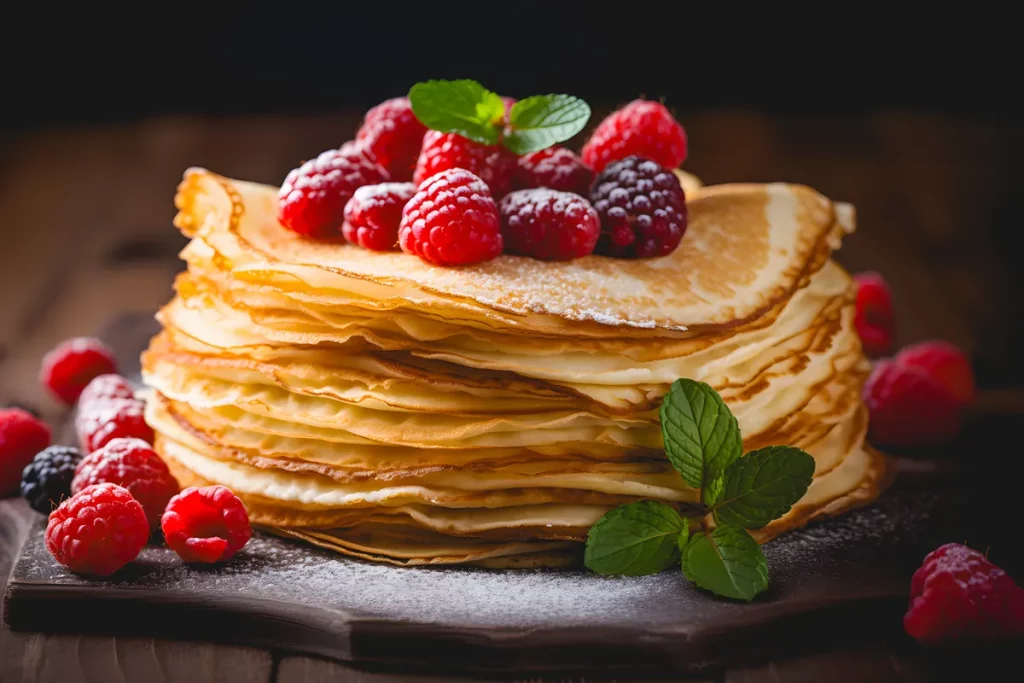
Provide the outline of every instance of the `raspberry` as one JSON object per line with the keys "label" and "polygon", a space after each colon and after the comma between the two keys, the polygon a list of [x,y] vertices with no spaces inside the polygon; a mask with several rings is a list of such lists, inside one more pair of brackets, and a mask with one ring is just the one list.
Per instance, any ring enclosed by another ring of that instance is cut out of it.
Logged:
{"label": "raspberry", "polygon": [[77,466],[71,489],[74,494],[92,485],[103,483],[112,483],[126,488],[142,506],[152,529],[159,528],[161,517],[169,500],[181,490],[167,466],[146,441],[133,438],[116,438],[84,458]]}
{"label": "raspberry", "polygon": [[9,403],[0,404],[0,410],[9,409],[19,409],[32,415],[37,418],[42,418],[41,414],[38,409],[30,405],[17,402],[7,402]]}
{"label": "raspberry", "polygon": [[397,97],[385,101],[370,109],[365,116],[362,125],[357,133],[356,140],[364,144],[375,157],[378,163],[386,169],[391,179],[397,181],[406,181],[411,180],[427,129],[415,116],[408,97]]}
{"label": "raspberry", "polygon": [[954,396],[934,377],[919,367],[907,366],[890,359],[877,361],[863,389],[864,400],[869,410],[869,437],[873,443],[900,446],[935,445],[951,439],[960,428],[960,406]]}
{"label": "raspberry", "polygon": [[51,432],[46,424],[31,414],[19,408],[0,409],[0,496],[4,496],[18,489],[24,468],[30,463],[35,455],[51,444]]}
{"label": "raspberry", "polygon": [[105,576],[112,574],[137,557],[148,540],[149,528],[143,508],[125,489],[110,482],[89,487],[67,499],[51,513],[45,534],[46,547],[57,561],[77,573]]}
{"label": "raspberry", "polygon": [[110,348],[97,339],[80,337],[64,341],[44,356],[39,379],[55,396],[68,405],[74,404],[88,383],[97,376],[117,372],[116,361]]}
{"label": "raspberry", "polygon": [[657,102],[642,100],[635,100],[605,118],[594,130],[581,151],[583,162],[599,173],[612,162],[636,155],[650,159],[669,170],[681,166],[687,155],[687,136],[685,130],[664,105]]}
{"label": "raspberry", "polygon": [[429,130],[423,141],[423,145],[417,164],[414,181],[418,185],[440,172],[456,168],[465,169],[482,179],[490,189],[492,196],[500,198],[510,189],[512,176],[516,168],[517,156],[501,145],[484,145],[455,134]]}
{"label": "raspberry", "polygon": [[105,374],[94,378],[85,388],[79,398],[79,410],[85,409],[92,404],[97,404],[117,401],[134,399],[134,390],[131,384],[118,374]]}
{"label": "raspberry", "polygon": [[451,169],[430,177],[420,185],[417,192],[404,208],[399,237],[402,250],[435,264],[444,266],[474,264],[492,259],[502,253],[503,241],[499,228],[498,210],[487,186],[481,179],[465,169]]}
{"label": "raspberry", "polygon": [[601,218],[602,232],[595,253],[621,257],[651,257],[668,255],[679,245],[687,226],[687,211],[684,192],[676,175],[666,170],[653,161],[636,156],[631,156],[608,166],[596,179],[590,195],[591,202]]}
{"label": "raspberry", "polygon": [[544,187],[560,191],[575,193],[586,197],[596,174],[572,151],[562,147],[554,146],[520,157],[513,181],[513,186],[517,189],[522,189]]}
{"label": "raspberry", "polygon": [[57,445],[48,447],[37,454],[22,472],[21,494],[33,509],[44,514],[49,514],[53,508],[71,495],[71,486],[76,467],[82,459],[82,455],[77,448]]}
{"label": "raspberry", "polygon": [[250,540],[252,533],[245,507],[230,489],[219,484],[202,488],[190,487],[171,499],[162,518],[161,525],[167,545],[179,555],[183,561],[211,563],[230,559]]}
{"label": "raspberry", "polygon": [[942,546],[928,555],[912,577],[910,606],[904,617],[904,627],[907,633],[923,644],[935,644],[961,639],[995,639],[1024,637],[1024,591],[1005,571],[991,563],[983,554],[962,544],[951,543]]}
{"label": "raspberry", "polygon": [[146,422],[144,416],[144,403],[136,399],[121,399],[112,401],[92,403],[82,406],[75,420],[76,432],[83,450],[90,453],[100,448],[113,439],[134,437],[152,444],[154,434],[152,429]]}
{"label": "raspberry", "polygon": [[325,238],[337,236],[341,229],[345,205],[358,187],[389,181],[388,172],[359,144],[349,142],[336,150],[327,150],[314,159],[289,172],[279,192],[278,220],[285,227],[299,234],[314,238]]}
{"label": "raspberry", "polygon": [[547,189],[528,189],[511,193],[501,200],[499,207],[502,221],[502,233],[506,252],[547,260],[569,260],[588,255],[593,252],[600,234],[600,220],[596,212],[587,200],[575,194]]}
{"label": "raspberry", "polygon": [[345,240],[371,250],[384,251],[396,249],[398,244],[398,231],[404,206],[416,192],[416,186],[411,183],[384,183],[376,185],[363,186],[356,191],[345,207],[345,221],[343,227]]}
{"label": "raspberry", "polygon": [[895,334],[895,324],[892,305],[892,297],[888,284],[881,275],[875,272],[864,272],[856,275],[857,291],[854,323],[866,355],[873,357],[884,356],[891,351]]}
{"label": "raspberry", "polygon": [[926,371],[940,383],[964,406],[972,402],[975,395],[975,385],[973,371],[969,359],[953,344],[943,341],[925,341],[906,347],[896,355],[895,361],[903,365],[918,367]]}

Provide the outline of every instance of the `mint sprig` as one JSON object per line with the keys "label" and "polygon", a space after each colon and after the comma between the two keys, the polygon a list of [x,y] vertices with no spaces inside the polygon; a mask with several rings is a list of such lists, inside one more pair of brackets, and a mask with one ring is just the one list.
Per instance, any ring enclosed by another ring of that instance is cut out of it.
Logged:
{"label": "mint sprig", "polygon": [[586,547],[584,560],[587,567],[602,574],[636,576],[660,572],[676,563],[680,549],[678,545],[679,539],[688,532],[686,520],[672,507],[656,501],[641,501],[620,506],[609,512],[590,529],[590,539]]}
{"label": "mint sprig", "polygon": [[685,576],[699,587],[728,598],[749,601],[768,588],[768,570],[766,560],[759,545],[743,527],[731,525],[716,527],[713,531],[696,534],[691,538],[682,551],[682,570]]}
{"label": "mint sprig", "polygon": [[[768,588],[768,566],[760,547],[746,529],[761,529],[788,512],[807,491],[816,466],[812,457],[796,446],[769,446],[742,456],[742,440],[738,423],[719,394],[708,384],[682,378],[672,384],[660,410],[663,440],[669,461],[690,487],[699,489],[703,507],[699,532],[690,535],[690,523],[669,505],[651,500],[628,504],[611,510],[591,528],[586,544],[585,565],[600,574],[652,574],[666,569],[679,553],[683,574],[699,587],[726,598],[749,601]],[[682,523],[673,537],[671,529],[677,518]]]}
{"label": "mint sprig", "polygon": [[499,95],[489,90],[474,80],[462,79],[458,80],[432,80],[415,84],[408,93],[413,113],[428,129],[457,134],[479,143],[489,145],[501,144],[518,156],[540,150],[571,138],[584,128],[591,114],[590,106],[584,101],[573,96],[560,94],[538,95],[520,100],[511,108],[506,125],[504,103]]}
{"label": "mint sprig", "polygon": [[509,128],[503,140],[504,146],[516,154],[522,155],[543,149],[571,138],[584,128],[591,114],[590,106],[584,101],[571,95],[552,94],[534,96],[518,101],[510,111]]}

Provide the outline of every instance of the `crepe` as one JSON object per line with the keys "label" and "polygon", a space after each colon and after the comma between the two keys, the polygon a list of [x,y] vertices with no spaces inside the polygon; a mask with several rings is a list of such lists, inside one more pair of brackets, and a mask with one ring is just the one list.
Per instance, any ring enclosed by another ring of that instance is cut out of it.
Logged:
{"label": "crepe", "polygon": [[403,565],[469,563],[495,567],[567,566],[577,563],[590,525],[618,504],[653,498],[691,514],[700,500],[665,458],[657,409],[672,382],[680,376],[706,382],[718,391],[738,420],[746,450],[779,443],[801,447],[815,459],[815,475],[807,494],[784,516],[756,534],[762,543],[783,531],[872,500],[886,483],[885,458],[864,443],[868,416],[859,394],[869,368],[853,325],[853,280],[830,257],[855,226],[853,207],[832,201],[807,187],[780,183],[705,186],[687,176],[689,227],[679,248],[664,258],[627,260],[592,256],[565,263],[506,256],[473,267],[437,268],[406,254],[373,252],[345,244],[304,240],[276,222],[276,189],[190,168],[179,188],[175,224],[192,239],[182,253],[188,269],[175,280],[176,296],[157,314],[163,328],[143,355],[143,377],[151,392],[145,417],[157,435],[155,447],[183,485],[226,484],[244,500],[253,522],[277,533],[358,557]]}

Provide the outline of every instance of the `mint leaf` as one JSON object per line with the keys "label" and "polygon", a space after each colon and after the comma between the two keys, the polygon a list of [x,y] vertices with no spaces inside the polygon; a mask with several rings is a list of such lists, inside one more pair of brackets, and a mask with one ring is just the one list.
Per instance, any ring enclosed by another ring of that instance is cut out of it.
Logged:
{"label": "mint leaf", "polygon": [[590,107],[586,102],[574,96],[559,94],[533,96],[518,101],[511,110],[509,120],[509,128],[503,141],[504,146],[516,154],[521,155],[547,148],[557,143],[570,139],[584,128],[591,115]]}
{"label": "mint leaf", "polygon": [[682,570],[685,576],[702,588],[724,597],[749,601],[768,588],[768,570],[766,561],[760,547],[744,528],[732,525],[726,525],[715,528],[710,534],[705,532],[691,537],[682,552]]}
{"label": "mint leaf", "polygon": [[799,448],[788,446],[769,446],[750,453],[736,461],[726,469],[719,481],[721,488],[715,496],[714,518],[718,524],[734,524],[750,529],[761,528],[788,512],[793,504],[803,496],[811,482],[815,468],[815,460]]}
{"label": "mint leaf", "polygon": [[687,533],[686,523],[676,510],[662,503],[654,501],[641,501],[620,506],[608,512],[590,528],[586,544],[584,559],[585,565],[591,570],[604,575],[616,575],[637,576],[657,573],[666,569],[677,561],[679,551],[677,543],[680,533]]}
{"label": "mint leaf", "polygon": [[[717,392],[706,383],[685,379],[678,379],[672,385],[661,406],[660,413],[662,432],[667,457],[688,485],[694,488],[701,488],[714,480],[717,475],[742,455],[742,441],[737,421]],[[705,494],[705,504],[710,503]]]}
{"label": "mint leaf", "polygon": [[448,133],[455,133],[480,143],[492,145],[499,141],[505,113],[504,104],[500,97],[473,80],[464,79],[460,80],[432,80],[415,84],[410,90],[408,95],[415,116],[430,129]]}

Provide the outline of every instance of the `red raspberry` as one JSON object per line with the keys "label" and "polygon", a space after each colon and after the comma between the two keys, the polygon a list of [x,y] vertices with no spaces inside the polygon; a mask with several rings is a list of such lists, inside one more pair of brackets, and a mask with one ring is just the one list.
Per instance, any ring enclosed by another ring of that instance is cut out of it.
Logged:
{"label": "red raspberry", "polygon": [[503,251],[503,241],[499,228],[499,215],[497,207],[485,183],[468,170],[457,168],[442,172],[429,178],[420,185],[417,192],[404,208],[399,234],[400,245],[404,252],[417,255],[429,262],[443,266],[473,264],[493,259]]}
{"label": "red raspberry", "polygon": [[600,220],[596,212],[587,200],[575,194],[547,189],[528,189],[511,193],[501,200],[499,208],[502,221],[502,233],[506,252],[547,260],[570,260],[591,254],[596,246],[600,231]]}
{"label": "red raspberry", "polygon": [[152,444],[154,434],[152,429],[144,420],[144,403],[136,399],[122,399],[111,401],[99,402],[83,405],[75,419],[76,432],[83,450],[89,453],[102,447],[113,439],[134,437]]}
{"label": "red raspberry", "polygon": [[77,573],[108,576],[136,558],[148,540],[149,528],[143,508],[126,489],[111,483],[105,483],[87,488],[63,502],[50,516],[45,535],[46,546],[57,561]]}
{"label": "red raspberry", "polygon": [[55,396],[68,405],[74,404],[88,383],[97,376],[118,371],[113,351],[98,339],[79,337],[64,341],[44,356],[39,379]]}
{"label": "red raspberry", "polygon": [[134,390],[131,384],[124,378],[116,374],[105,374],[94,378],[85,388],[79,398],[79,410],[85,409],[92,404],[106,403],[121,400],[134,399]]}
{"label": "red raspberry", "polygon": [[887,283],[881,275],[875,272],[864,272],[856,275],[857,291],[855,317],[855,326],[866,354],[871,357],[880,357],[889,353],[892,349],[895,332],[895,324],[893,312],[891,292]]}
{"label": "red raspberry", "polygon": [[252,532],[245,507],[229,488],[219,485],[200,488],[189,487],[170,500],[163,515],[161,525],[167,545],[179,555],[183,561],[211,563],[228,560],[250,540]]}
{"label": "red raspberry", "polygon": [[143,507],[150,525],[154,530],[160,526],[160,519],[170,498],[179,493],[180,487],[166,465],[147,442],[135,438],[117,438],[109,441],[106,445],[87,456],[77,465],[71,487],[72,495],[92,485],[103,483],[112,483],[126,488]]}
{"label": "red raspberry", "polygon": [[1005,571],[991,563],[983,554],[962,544],[951,543],[942,546],[928,555],[919,569],[914,573],[911,584],[911,601],[904,619],[904,626],[907,633],[923,644],[935,644],[961,639],[996,639],[1024,637],[1024,591]]}
{"label": "red raspberry", "polygon": [[581,151],[582,161],[599,173],[610,163],[634,155],[638,155],[652,160],[669,170],[681,166],[687,155],[687,136],[685,130],[664,105],[657,102],[642,100],[635,100],[605,118],[595,129]]}
{"label": "red raspberry", "polygon": [[323,238],[338,236],[341,228],[345,205],[358,187],[389,181],[389,174],[361,145],[349,142],[336,150],[327,150],[314,159],[289,172],[279,192],[278,220],[285,227],[306,237]]}
{"label": "red raspberry", "polygon": [[598,175],[590,195],[591,202],[601,218],[602,233],[596,249],[596,253],[620,257],[651,257],[668,255],[679,245],[687,226],[687,211],[684,192],[676,174],[663,168],[653,161],[635,155],[613,163]]}
{"label": "red raspberry", "polygon": [[574,153],[564,147],[554,146],[520,157],[513,181],[513,186],[517,189],[522,189],[544,187],[560,191],[575,193],[586,197],[596,174]]}
{"label": "red raspberry", "polygon": [[356,191],[345,207],[345,221],[343,227],[345,240],[371,250],[384,251],[396,249],[398,244],[398,231],[404,206],[416,192],[416,186],[411,183],[381,183],[383,184],[363,186]]}
{"label": "red raspberry", "polygon": [[385,101],[370,109],[365,116],[362,125],[357,133],[356,140],[363,143],[376,158],[377,162],[387,170],[392,180],[399,181],[411,180],[427,129],[416,117],[407,97],[397,97]]}
{"label": "red raspberry", "polygon": [[456,168],[466,169],[480,178],[489,186],[492,196],[500,198],[510,189],[513,174],[516,168],[517,156],[501,145],[484,145],[455,134],[429,130],[423,141],[423,145],[414,176],[414,182],[418,185],[440,172]]}
{"label": "red raspberry", "polygon": [[49,427],[38,418],[19,408],[0,409],[0,497],[5,496],[19,488],[24,468],[32,461],[35,455],[49,446],[51,442],[51,433]]}
{"label": "red raspberry", "polygon": [[925,341],[906,347],[896,355],[895,361],[903,365],[919,367],[936,379],[963,405],[967,405],[974,401],[975,385],[973,372],[970,361],[958,347],[946,341]]}
{"label": "red raspberry", "polygon": [[956,435],[960,425],[960,405],[952,394],[934,377],[919,367],[907,366],[890,359],[877,360],[872,372],[863,389],[864,400],[869,410],[869,437],[873,443],[900,446],[932,445],[942,443]]}

